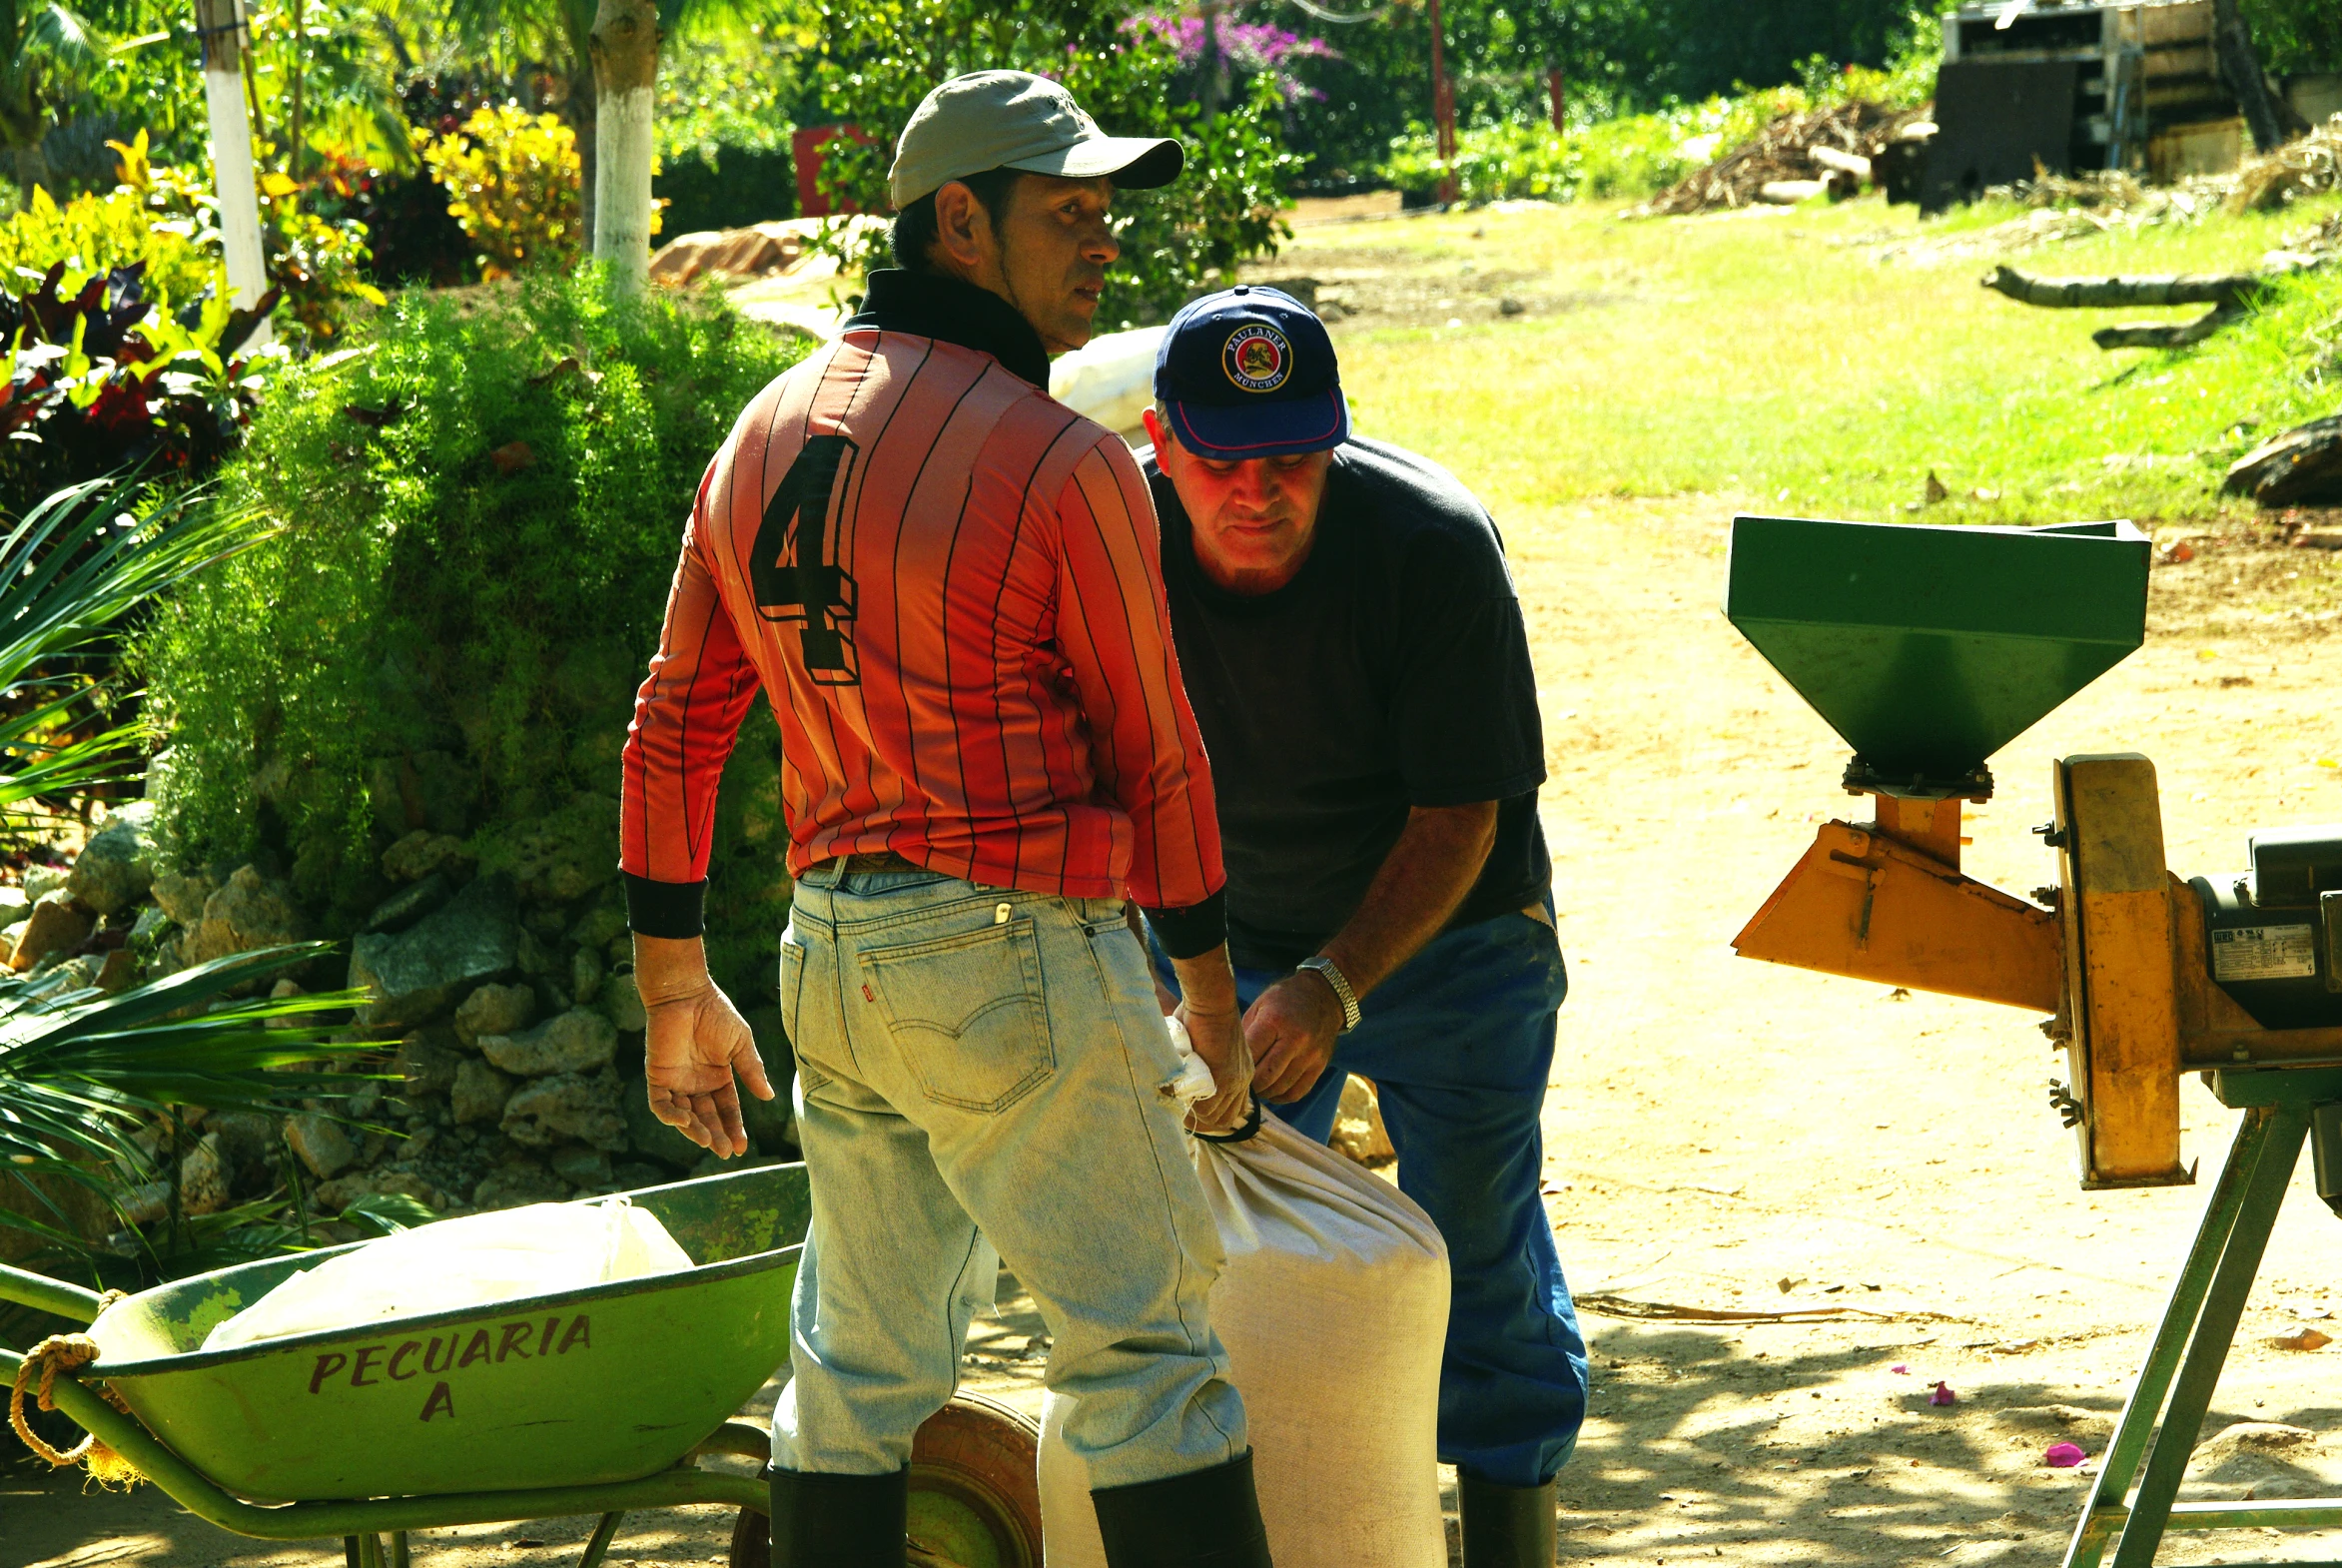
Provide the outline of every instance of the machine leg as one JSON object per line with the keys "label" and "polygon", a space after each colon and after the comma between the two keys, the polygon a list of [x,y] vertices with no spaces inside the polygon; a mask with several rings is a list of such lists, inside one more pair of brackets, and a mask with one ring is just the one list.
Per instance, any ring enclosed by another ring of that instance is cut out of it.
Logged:
{"label": "machine leg", "polygon": [[2259,1167],[2270,1140],[2274,1111],[2258,1109],[2246,1112],[2208,1201],[2204,1215],[2100,1466],[2093,1490],[2064,1557],[2064,1568],[2096,1568],[2108,1543],[2130,1515],[2125,1501],[2171,1384],[2186,1351],[2217,1266],[2228,1245],[2253,1175]]}
{"label": "machine leg", "polygon": [[380,1537],[371,1531],[357,1536],[359,1568],[386,1568],[384,1547]]}
{"label": "machine leg", "polygon": [[2188,1462],[2301,1150],[2308,1125],[2307,1112],[2296,1106],[2272,1108],[2267,1141],[2250,1176],[2227,1247],[2223,1251],[2190,1345],[2147,1459],[2129,1521],[2114,1553],[2114,1568],[2149,1568],[2159,1547]]}
{"label": "machine leg", "polygon": [[390,1568],[411,1568],[410,1559],[409,1534],[406,1530],[397,1530],[390,1533]]}
{"label": "machine leg", "polygon": [[579,1568],[599,1568],[623,1517],[622,1511],[612,1511],[602,1516],[590,1538]]}
{"label": "machine leg", "polygon": [[343,1538],[346,1568],[361,1568],[361,1550],[358,1536],[352,1535]]}

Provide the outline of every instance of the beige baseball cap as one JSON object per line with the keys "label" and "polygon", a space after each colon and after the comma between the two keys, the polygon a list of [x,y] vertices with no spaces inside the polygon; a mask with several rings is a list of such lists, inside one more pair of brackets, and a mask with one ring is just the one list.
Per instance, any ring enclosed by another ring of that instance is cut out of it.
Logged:
{"label": "beige baseball cap", "polygon": [[889,198],[898,211],[952,181],[1001,167],[1074,179],[1111,178],[1120,188],[1143,189],[1165,186],[1176,178],[1184,162],[1181,144],[1171,139],[1108,137],[1062,85],[1041,76],[1011,70],[990,70],[957,76],[932,90],[913,113],[900,138],[889,176]]}

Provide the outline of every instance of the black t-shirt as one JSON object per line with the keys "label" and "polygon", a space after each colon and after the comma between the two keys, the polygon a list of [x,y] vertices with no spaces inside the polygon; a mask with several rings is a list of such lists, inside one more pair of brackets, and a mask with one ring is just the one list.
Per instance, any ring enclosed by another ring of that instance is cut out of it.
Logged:
{"label": "black t-shirt", "polygon": [[1192,552],[1189,517],[1150,454],[1146,467],[1163,527],[1164,567],[1180,668],[1210,759],[1224,849],[1231,954],[1239,966],[1280,970],[1315,952],[1352,916],[1412,808],[1500,801],[1495,841],[1483,871],[1449,929],[1525,908],[1550,884],[1550,864],[1535,805],[1544,774],[1541,727],[1523,617],[1491,516],[1448,471],[1391,445],[1357,438],[1334,451],[1309,557],[1292,581],[1264,596],[1231,595],[1203,575]]}

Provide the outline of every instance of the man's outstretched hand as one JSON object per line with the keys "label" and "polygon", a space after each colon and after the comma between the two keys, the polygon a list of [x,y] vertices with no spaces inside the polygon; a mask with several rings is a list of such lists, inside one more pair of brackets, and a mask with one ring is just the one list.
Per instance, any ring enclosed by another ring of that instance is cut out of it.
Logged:
{"label": "man's outstretched hand", "polygon": [[748,1153],[751,1146],[744,1127],[735,1079],[762,1101],[775,1095],[745,1020],[707,974],[701,942],[635,936],[636,980],[646,1011],[646,1075],[649,1106],[656,1118],[722,1159]]}
{"label": "man's outstretched hand", "polygon": [[1330,1063],[1344,1022],[1344,1011],[1328,983],[1315,973],[1303,972],[1282,979],[1259,994],[1244,1015],[1241,1030],[1254,1061],[1254,1092],[1270,1105],[1283,1105],[1300,1100],[1313,1088]]}

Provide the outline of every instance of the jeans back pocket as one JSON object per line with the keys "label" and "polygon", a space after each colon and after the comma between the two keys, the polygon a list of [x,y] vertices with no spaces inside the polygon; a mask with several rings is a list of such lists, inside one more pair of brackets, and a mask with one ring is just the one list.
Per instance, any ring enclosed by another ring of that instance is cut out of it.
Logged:
{"label": "jeans back pocket", "polygon": [[957,935],[862,953],[859,962],[895,1044],[930,1101],[983,1114],[1004,1110],[1048,1077],[1056,1064],[1043,988],[1038,932],[1028,917]]}

